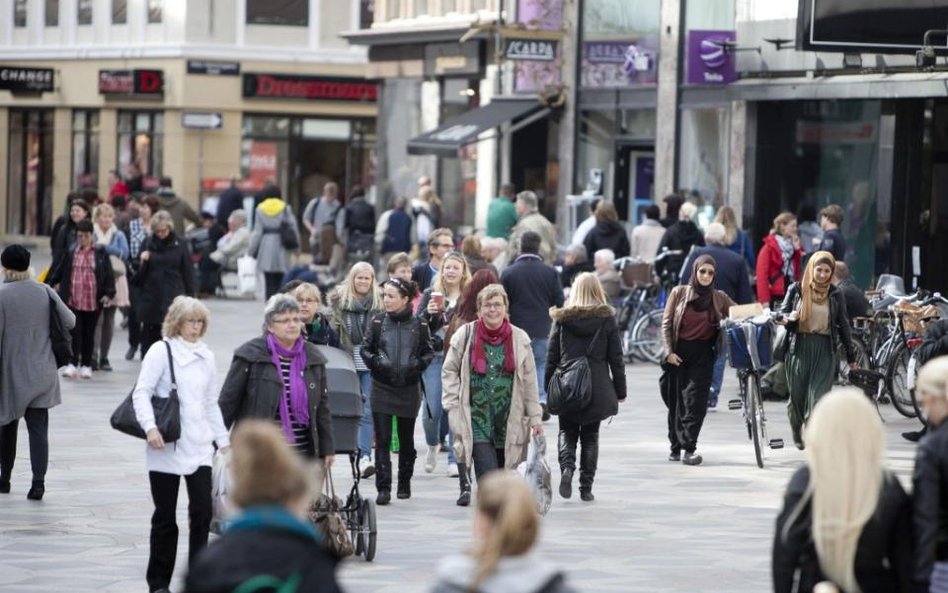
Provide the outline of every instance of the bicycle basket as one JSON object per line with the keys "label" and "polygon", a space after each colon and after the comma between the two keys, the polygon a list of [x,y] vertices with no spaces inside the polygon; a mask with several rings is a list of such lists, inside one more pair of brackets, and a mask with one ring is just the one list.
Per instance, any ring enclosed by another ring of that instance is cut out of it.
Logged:
{"label": "bicycle basket", "polygon": [[626,286],[631,287],[646,284],[651,284],[654,282],[652,269],[652,265],[647,263],[627,263],[622,269],[621,273],[622,283]]}
{"label": "bicycle basket", "polygon": [[725,337],[728,349],[729,363],[732,368],[750,370],[760,370],[769,368],[772,363],[772,351],[773,329],[770,323],[756,323],[750,320],[746,320],[739,322],[728,323],[725,328]]}
{"label": "bicycle basket", "polygon": [[869,369],[858,368],[848,371],[848,380],[850,384],[862,390],[869,398],[875,398],[878,391],[879,382],[885,377],[882,373]]}
{"label": "bicycle basket", "polygon": [[936,307],[931,305],[923,306],[916,305],[912,303],[901,301],[892,306],[896,314],[901,317],[904,332],[922,334],[926,333],[925,323],[940,316],[940,312]]}

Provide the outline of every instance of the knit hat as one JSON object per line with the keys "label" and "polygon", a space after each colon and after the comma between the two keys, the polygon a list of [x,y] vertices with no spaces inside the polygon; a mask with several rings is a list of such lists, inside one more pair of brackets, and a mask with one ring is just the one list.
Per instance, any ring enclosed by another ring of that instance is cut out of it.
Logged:
{"label": "knit hat", "polygon": [[26,271],[30,267],[31,256],[30,252],[20,244],[13,244],[6,247],[0,255],[0,264],[5,269],[18,272]]}

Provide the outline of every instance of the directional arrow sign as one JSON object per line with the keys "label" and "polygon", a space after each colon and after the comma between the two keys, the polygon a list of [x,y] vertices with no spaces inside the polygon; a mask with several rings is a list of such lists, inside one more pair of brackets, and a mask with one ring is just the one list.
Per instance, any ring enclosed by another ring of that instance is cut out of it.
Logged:
{"label": "directional arrow sign", "polygon": [[182,127],[188,129],[221,129],[223,122],[223,114],[215,112],[182,112]]}

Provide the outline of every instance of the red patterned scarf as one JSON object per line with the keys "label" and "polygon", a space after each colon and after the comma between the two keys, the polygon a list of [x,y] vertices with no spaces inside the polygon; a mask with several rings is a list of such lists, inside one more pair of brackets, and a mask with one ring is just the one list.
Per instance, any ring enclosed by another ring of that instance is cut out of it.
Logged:
{"label": "red patterned scarf", "polygon": [[485,343],[493,346],[504,345],[504,370],[509,373],[513,373],[515,369],[515,359],[513,351],[512,326],[506,318],[500,327],[494,330],[488,328],[479,318],[475,323],[474,329],[475,333],[474,341],[471,351],[471,362],[473,370],[479,374],[486,375],[487,371],[487,361],[485,347]]}

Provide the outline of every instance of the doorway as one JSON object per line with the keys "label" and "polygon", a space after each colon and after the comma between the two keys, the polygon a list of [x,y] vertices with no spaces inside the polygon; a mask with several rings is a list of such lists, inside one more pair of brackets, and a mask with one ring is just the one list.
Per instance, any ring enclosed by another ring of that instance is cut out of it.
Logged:
{"label": "doorway", "polygon": [[49,233],[52,213],[53,111],[49,109],[10,109],[8,172],[7,232],[13,234],[37,235]]}
{"label": "doorway", "polygon": [[650,143],[618,143],[616,150],[616,171],[614,203],[621,221],[628,221],[634,225],[640,223],[643,217],[644,208],[654,203],[654,165],[655,158],[654,145]]}

